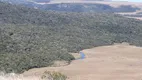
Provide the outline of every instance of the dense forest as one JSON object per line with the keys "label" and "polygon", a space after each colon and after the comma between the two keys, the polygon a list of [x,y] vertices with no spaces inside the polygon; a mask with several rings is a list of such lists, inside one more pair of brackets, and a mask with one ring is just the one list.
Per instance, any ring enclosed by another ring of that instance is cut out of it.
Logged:
{"label": "dense forest", "polygon": [[[117,7],[113,7],[109,5],[105,4],[101,4],[97,3],[95,4],[96,3],[92,4],[87,3],[89,4],[83,3],[62,3],[60,4],[52,4],[40,5],[36,5],[36,6],[38,9],[47,10],[61,11],[74,12],[134,12],[138,10],[140,10],[140,8],[134,7],[130,5],[124,5]],[[28,5],[26,6],[30,6],[32,5]]]}
{"label": "dense forest", "polygon": [[0,69],[1,71],[10,72],[15,72],[20,73],[26,70],[28,70],[32,68],[36,68],[48,66],[52,65],[56,60],[65,60],[69,62],[75,58],[71,55],[68,53],[77,52],[84,49],[98,46],[109,45],[115,43],[127,42],[134,45],[141,46],[142,46],[142,21],[137,20],[123,17],[117,14],[107,13],[83,13],[67,12],[43,11],[31,8],[27,8],[22,6],[14,5],[13,5],[6,3],[0,2]]}

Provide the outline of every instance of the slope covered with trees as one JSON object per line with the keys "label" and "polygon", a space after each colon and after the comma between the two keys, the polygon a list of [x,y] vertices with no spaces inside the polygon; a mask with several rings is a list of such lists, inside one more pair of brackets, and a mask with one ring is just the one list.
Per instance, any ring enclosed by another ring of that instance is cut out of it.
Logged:
{"label": "slope covered with trees", "polygon": [[49,11],[45,12],[40,10],[33,9],[20,6],[12,5],[5,3],[0,2],[0,57],[0,69],[1,71],[10,72],[22,72],[29,69],[34,68],[49,66],[53,64],[55,60],[65,60],[69,62],[74,59],[74,57],[67,53],[73,52],[77,52],[83,49],[92,47],[97,46],[107,45],[115,43],[128,42],[131,44],[137,45],[138,46],[142,46],[142,21],[131,19],[125,18],[119,15],[110,13],[77,13],[59,12]]}
{"label": "slope covered with trees", "polygon": [[[75,12],[137,12],[135,11],[142,9],[139,7],[135,7],[132,5],[128,5],[130,4],[126,5],[122,5],[117,7],[111,6],[107,4],[95,3],[91,4],[93,3],[60,3],[46,4],[42,5],[38,3],[45,3],[43,2],[47,3],[51,1],[49,0],[30,0],[32,1],[24,0],[0,0],[1,1],[5,2],[5,1],[10,3],[13,4],[22,4],[22,5],[30,7],[39,9],[44,10],[49,10],[47,11],[51,10],[58,11]],[[95,0],[97,1],[99,0]]]}
{"label": "slope covered with trees", "polygon": [[140,8],[131,6],[132,5],[124,5],[117,7],[113,7],[109,5],[105,4],[93,3],[95,4],[83,3],[60,3],[62,4],[58,3],[60,4],[51,4],[39,5],[35,5],[38,9],[47,10],[63,11],[72,12],[134,12],[138,10],[140,10]]}

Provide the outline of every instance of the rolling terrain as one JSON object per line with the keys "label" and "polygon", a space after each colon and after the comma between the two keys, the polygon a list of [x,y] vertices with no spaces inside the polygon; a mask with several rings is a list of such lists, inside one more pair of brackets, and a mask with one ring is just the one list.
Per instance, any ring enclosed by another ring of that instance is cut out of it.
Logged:
{"label": "rolling terrain", "polygon": [[107,12],[133,12],[140,11],[142,6],[142,4],[141,3],[131,2],[119,1],[121,2],[116,1],[104,0],[88,0],[90,1],[86,0],[70,0],[72,1],[68,0],[39,0],[41,1],[37,0],[25,0],[19,1],[11,0],[13,1],[9,0],[1,0],[1,1],[5,2],[4,1],[8,2],[12,4],[22,4],[26,6],[33,7],[37,9],[48,10],[62,11],[73,12],[101,12],[99,11],[104,12],[102,11]]}
{"label": "rolling terrain", "polygon": [[[68,75],[70,77],[75,75],[80,75],[87,74],[92,70],[87,70],[87,73],[82,69],[81,70],[83,74],[78,74],[77,71],[74,75],[71,70],[67,69],[66,67],[70,67],[72,69],[79,69],[72,66],[77,67],[78,63],[84,63],[79,65],[83,65],[85,70],[90,65],[91,68],[93,68],[92,62],[90,59],[89,55],[96,56],[95,54],[89,54],[88,52],[84,52],[88,58],[84,60],[73,61],[72,60],[76,59],[69,53],[75,53],[85,49],[88,49],[94,47],[109,45],[116,43],[128,42],[129,43],[136,46],[142,46],[142,21],[134,19],[124,17],[118,14],[109,13],[101,12],[102,13],[96,12],[92,13],[74,12],[66,12],[48,11],[31,8],[19,5],[16,5],[9,3],[0,2],[0,58],[0,71],[8,73],[14,72],[15,73],[24,73],[25,71],[24,75],[28,74],[31,75],[27,71],[34,68],[49,67],[55,64],[56,61],[64,61],[68,63],[68,64],[73,63],[70,65],[65,67],[65,69],[71,71]],[[91,61],[85,67],[85,60]],[[105,62],[99,65],[105,66]],[[120,52],[122,48],[117,47]],[[110,53],[110,57],[114,55]],[[41,68],[41,72],[37,73],[39,74],[43,71]],[[122,50],[122,53],[125,53],[125,51]],[[105,51],[106,54],[110,52]],[[32,76],[35,72],[31,73]],[[99,55],[105,55],[103,53]],[[124,56],[121,53],[120,56]],[[131,56],[125,56],[129,58]],[[121,60],[119,64],[122,64]],[[96,60],[97,64],[99,61]],[[141,56],[139,53],[137,55]],[[135,54],[130,54],[133,56]],[[105,58],[103,56],[98,56]],[[121,70],[125,69],[125,67]],[[66,74],[66,72],[62,71]],[[64,67],[61,68],[64,69]],[[114,45],[112,48],[113,49]],[[131,45],[130,48],[131,50]],[[113,54],[116,55],[118,54]]]}
{"label": "rolling terrain", "polygon": [[67,75],[68,75],[69,79],[67,80],[95,80],[115,80],[141,80],[142,72],[142,68],[141,70],[142,65],[141,61],[142,55],[141,53],[142,49],[141,47],[138,47],[126,44],[114,44],[116,45],[98,47],[90,49],[83,50],[82,53],[83,51],[86,55],[86,58],[83,60],[77,60],[73,61],[70,65],[63,67],[51,67],[35,69],[32,69],[22,74],[26,77],[27,76],[29,77],[34,75],[35,76],[40,76],[43,72],[47,70],[48,71],[58,71],[63,73]]}
{"label": "rolling terrain", "polygon": [[[101,10],[103,13],[103,11],[106,12],[106,11],[109,12],[113,12],[117,14],[120,14],[126,17],[133,18],[141,20],[142,18],[142,16],[139,14],[137,13],[142,12],[142,3],[134,2],[120,1],[95,1],[91,0],[93,1],[89,1],[85,0],[87,1],[78,0],[72,1],[58,0],[54,0],[49,3],[44,4],[44,5],[48,4],[47,5],[51,4],[53,5],[57,4],[55,5],[59,4],[58,5],[63,3],[66,4],[79,4],[77,5],[81,4],[79,5],[84,4],[81,6],[85,5],[83,6],[86,7],[88,3],[89,7],[93,8],[92,7],[91,5],[97,6],[96,5],[96,4],[100,4],[106,7],[107,5],[107,10],[105,9],[101,9],[99,5],[99,7],[97,7],[97,10],[95,9],[96,10],[92,9],[94,10],[91,9],[87,11],[84,12],[97,12]],[[114,9],[114,10],[112,9],[113,7]]]}
{"label": "rolling terrain", "polygon": [[[85,59],[71,61],[73,62],[71,64],[67,66],[55,67],[34,68],[24,72],[23,74],[17,75],[5,75],[1,76],[0,74],[0,79],[5,80],[40,80],[42,74],[46,71],[55,71],[63,73],[68,76],[68,79],[66,80],[95,80],[115,80],[141,80],[142,72],[142,68],[141,70],[142,65],[141,61],[142,55],[141,53],[142,49],[141,47],[138,47],[124,43],[120,44],[117,44],[105,46],[97,47],[89,49],[82,50],[83,53],[85,53],[86,57]],[[73,53],[77,55],[79,54]]]}
{"label": "rolling terrain", "polygon": [[113,13],[120,14],[126,17],[133,18],[141,20],[142,19],[142,15],[141,15],[137,13],[142,12],[142,4],[137,2],[118,1],[104,0],[19,0],[21,1],[17,0],[2,0],[0,1],[7,2],[8,2],[12,4],[18,4],[30,7],[37,9],[46,10],[62,11],[71,12],[109,12]]}

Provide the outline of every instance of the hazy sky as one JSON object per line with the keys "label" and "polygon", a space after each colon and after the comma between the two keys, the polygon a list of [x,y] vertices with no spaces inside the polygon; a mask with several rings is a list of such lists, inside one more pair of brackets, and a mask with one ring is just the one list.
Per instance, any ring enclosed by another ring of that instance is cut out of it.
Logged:
{"label": "hazy sky", "polygon": [[136,2],[142,2],[142,0],[112,0],[115,1],[125,1]]}

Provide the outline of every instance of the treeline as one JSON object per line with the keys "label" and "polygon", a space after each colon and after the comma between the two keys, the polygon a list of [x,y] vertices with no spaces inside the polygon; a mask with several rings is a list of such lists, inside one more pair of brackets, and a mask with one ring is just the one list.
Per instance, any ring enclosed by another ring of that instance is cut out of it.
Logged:
{"label": "treeline", "polygon": [[83,49],[89,48],[97,46],[109,45],[115,43],[127,42],[134,45],[141,46],[142,46],[142,26],[142,21],[131,19],[125,18],[119,15],[110,13],[78,13],[58,12],[50,11],[46,12],[30,8],[28,8],[20,6],[12,5],[5,3],[0,3],[0,58],[0,69],[1,71],[10,72],[22,72],[29,69],[43,67],[52,65],[56,60],[65,60],[69,62],[74,59],[74,57],[67,53],[76,52],[77,52]]}

